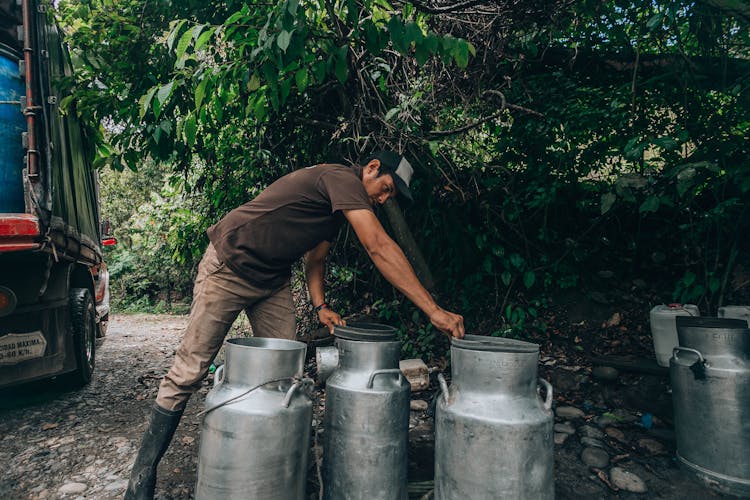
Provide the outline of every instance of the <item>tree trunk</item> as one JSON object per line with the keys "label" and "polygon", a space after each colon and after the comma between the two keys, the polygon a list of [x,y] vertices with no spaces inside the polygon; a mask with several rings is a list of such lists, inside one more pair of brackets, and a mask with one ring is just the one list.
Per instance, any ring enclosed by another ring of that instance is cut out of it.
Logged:
{"label": "tree trunk", "polygon": [[406,255],[415,271],[418,278],[424,287],[432,293],[435,286],[433,276],[408,226],[401,210],[399,206],[395,200],[390,199],[383,205],[390,224],[393,230],[395,239]]}

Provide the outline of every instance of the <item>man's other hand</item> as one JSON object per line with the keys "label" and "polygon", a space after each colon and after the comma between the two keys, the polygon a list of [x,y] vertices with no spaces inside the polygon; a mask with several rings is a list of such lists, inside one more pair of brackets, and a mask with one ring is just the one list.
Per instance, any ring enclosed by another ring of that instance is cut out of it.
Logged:
{"label": "man's other hand", "polygon": [[325,307],[318,311],[318,316],[320,323],[328,327],[332,335],[335,325],[345,326],[346,322],[342,319],[340,315],[329,308]]}
{"label": "man's other hand", "polygon": [[444,333],[448,334],[454,338],[460,339],[464,337],[465,331],[464,332],[463,316],[438,308],[435,312],[430,315],[430,321],[436,328]]}

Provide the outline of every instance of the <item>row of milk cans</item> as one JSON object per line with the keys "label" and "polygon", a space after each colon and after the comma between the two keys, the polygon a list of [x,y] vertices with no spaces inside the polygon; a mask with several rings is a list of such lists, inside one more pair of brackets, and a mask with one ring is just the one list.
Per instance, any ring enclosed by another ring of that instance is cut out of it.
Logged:
{"label": "row of milk cans", "polygon": [[[435,498],[439,500],[516,498],[547,499],[554,498],[552,386],[537,376],[538,346],[527,342],[467,335],[463,340],[453,340],[451,350],[452,382],[450,387],[440,375],[441,393],[436,405],[435,428]],[[311,449],[312,404],[307,389],[313,382],[302,378],[306,347],[303,343],[278,339],[244,338],[227,340],[225,363],[215,375],[215,386],[207,395],[200,450],[195,499],[299,500],[306,498]],[[326,380],[324,425],[322,435],[322,498],[328,499],[406,500],[410,385],[399,369],[400,345],[392,328],[376,324],[336,327],[336,349],[318,357],[320,375],[326,372],[326,363],[334,367]]]}

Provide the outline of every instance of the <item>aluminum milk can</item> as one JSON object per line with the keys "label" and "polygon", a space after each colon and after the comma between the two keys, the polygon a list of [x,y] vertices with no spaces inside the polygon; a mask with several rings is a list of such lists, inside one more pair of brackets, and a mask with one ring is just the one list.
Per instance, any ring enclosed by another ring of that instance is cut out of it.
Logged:
{"label": "aluminum milk can", "polygon": [[308,381],[300,381],[305,359],[306,345],[297,341],[262,338],[239,338],[226,341],[226,362],[215,374],[215,385],[206,398],[206,414],[202,425],[197,484],[195,494],[195,499],[299,500],[305,498],[312,417],[312,402],[303,390]]}
{"label": "aluminum milk can", "polygon": [[358,327],[336,327],[334,334],[339,355],[337,368],[327,380],[324,423],[323,478],[323,498],[329,500],[407,500],[407,467],[410,385],[399,369],[400,342],[395,340],[395,329],[383,325],[361,324]]}
{"label": "aluminum milk can", "polygon": [[666,305],[665,304],[657,305],[650,310],[650,324],[655,354],[657,362],[660,366],[669,367],[669,361],[672,354],[672,349],[678,345],[677,331],[675,321],[675,317],[680,316],[701,316],[697,306],[690,304],[683,304],[675,303]]}
{"label": "aluminum milk can", "polygon": [[728,306],[718,307],[718,317],[723,318],[729,318],[740,319],[744,320],[750,324],[750,306],[746,305],[726,305]]}
{"label": "aluminum milk can", "polygon": [[750,331],[745,320],[733,319],[679,317],[676,321],[680,345],[675,348],[670,363],[670,370],[678,459],[688,471],[714,489],[739,496],[750,496]]}
{"label": "aluminum milk can", "polygon": [[[437,404],[435,422],[435,500],[554,499],[554,480],[552,388],[548,381],[537,379],[538,345],[516,340],[467,335],[463,340],[453,339],[451,350],[452,385],[449,389],[443,377],[439,376],[442,392]],[[538,381],[546,388],[545,400],[540,399]]]}

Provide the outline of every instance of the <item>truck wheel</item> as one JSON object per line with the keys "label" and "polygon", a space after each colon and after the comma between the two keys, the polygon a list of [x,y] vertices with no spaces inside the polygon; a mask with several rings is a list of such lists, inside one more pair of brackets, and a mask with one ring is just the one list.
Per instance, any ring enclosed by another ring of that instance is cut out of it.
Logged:
{"label": "truck wheel", "polygon": [[72,337],[77,364],[77,370],[69,375],[68,381],[71,385],[80,387],[86,384],[91,380],[95,363],[95,352],[96,322],[94,302],[88,289],[84,288],[75,288],[70,290],[69,303]]}

